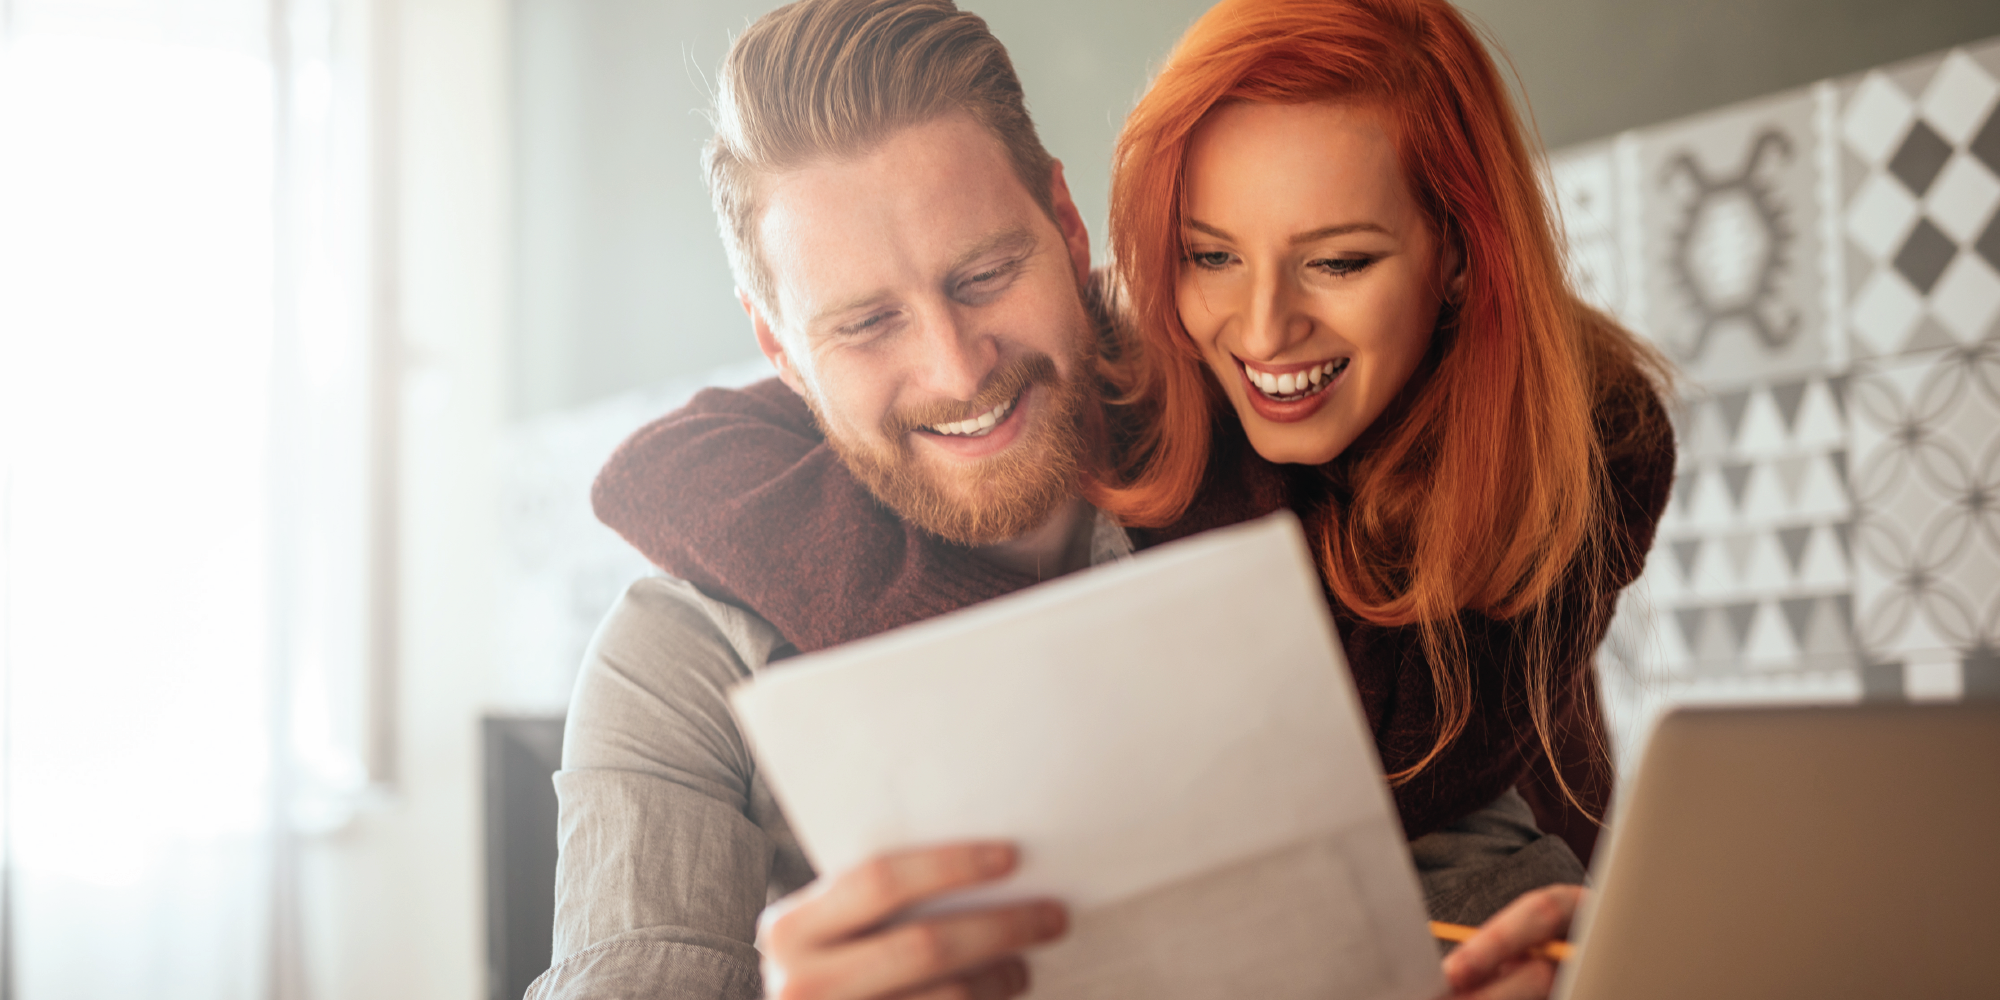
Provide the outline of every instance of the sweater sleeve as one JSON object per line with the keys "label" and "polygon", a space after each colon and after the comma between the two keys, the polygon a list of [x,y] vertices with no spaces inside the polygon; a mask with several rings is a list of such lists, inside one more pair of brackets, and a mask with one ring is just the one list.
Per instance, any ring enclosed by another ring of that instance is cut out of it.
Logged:
{"label": "sweater sleeve", "polygon": [[617,449],[593,485],[592,500],[596,515],[659,567],[719,599],[757,612],[804,652],[825,648],[1004,594],[1031,582],[908,525],[874,498],[825,442],[803,400],[774,378],[740,390],[705,389],[684,407],[641,428]]}

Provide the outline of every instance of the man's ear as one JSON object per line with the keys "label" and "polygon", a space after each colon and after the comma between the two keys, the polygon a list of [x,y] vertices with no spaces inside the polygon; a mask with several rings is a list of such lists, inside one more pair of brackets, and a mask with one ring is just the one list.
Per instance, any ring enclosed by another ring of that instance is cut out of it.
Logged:
{"label": "man's ear", "polygon": [[754,335],[760,351],[774,367],[781,381],[795,392],[804,395],[802,381],[785,348],[764,314],[745,290],[737,288],[737,296],[740,304],[751,322]]}
{"label": "man's ear", "polygon": [[1051,199],[1055,220],[1061,231],[1080,285],[1088,282],[1090,271],[1090,242],[1088,233],[1066,185],[1061,161],[1056,160],[1052,162]]}

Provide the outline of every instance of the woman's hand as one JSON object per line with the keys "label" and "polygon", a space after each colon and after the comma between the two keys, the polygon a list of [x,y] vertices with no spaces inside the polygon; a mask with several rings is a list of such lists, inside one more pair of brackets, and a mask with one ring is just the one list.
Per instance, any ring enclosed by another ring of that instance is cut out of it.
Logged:
{"label": "woman's hand", "polygon": [[1447,955],[1441,964],[1455,1000],[1541,1000],[1551,993],[1556,969],[1552,961],[1530,952],[1538,945],[1565,939],[1586,890],[1576,885],[1551,885],[1525,893],[1481,925],[1478,932]]}
{"label": "woman's hand", "polygon": [[768,908],[759,923],[765,995],[773,1000],[862,1000],[892,996],[902,1000],[992,1000],[1019,995],[1027,989],[1027,966],[1018,953],[1026,947],[1056,939],[1067,929],[1067,913],[1060,904],[1048,901],[1019,903],[884,926],[891,917],[934,896],[1006,877],[1017,866],[1017,852],[1007,844],[974,842],[888,854],[804,888]]}

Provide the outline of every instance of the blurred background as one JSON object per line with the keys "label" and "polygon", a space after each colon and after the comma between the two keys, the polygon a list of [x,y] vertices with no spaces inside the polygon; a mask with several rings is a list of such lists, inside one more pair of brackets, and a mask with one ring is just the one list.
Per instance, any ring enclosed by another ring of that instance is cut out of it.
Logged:
{"label": "blurred background", "polygon": [[[586,488],[620,437],[702,386],[761,378],[698,175],[710,80],[732,33],[774,4],[728,0],[0,0],[0,999],[514,997],[547,959],[550,792],[569,681],[594,622],[644,564],[590,518]],[[1603,659],[1623,756],[1661,705],[1690,701],[2000,696],[2000,118],[2000,6],[1979,2],[1480,0],[1463,4],[1511,59],[1551,159],[1577,279],[1600,304],[1666,348],[1682,366],[1681,477],[1645,580],[1629,597]],[[1109,151],[1119,121],[1202,0],[966,0],[1010,47],[1041,129],[1102,249]]]}

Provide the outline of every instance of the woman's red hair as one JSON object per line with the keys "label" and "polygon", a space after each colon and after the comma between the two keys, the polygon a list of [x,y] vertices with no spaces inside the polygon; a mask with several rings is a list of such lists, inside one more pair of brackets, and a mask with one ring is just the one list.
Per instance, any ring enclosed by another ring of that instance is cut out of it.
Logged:
{"label": "woman's red hair", "polygon": [[1401,782],[1424,768],[1458,735],[1471,714],[1469,673],[1458,615],[1467,610],[1500,619],[1525,618],[1528,707],[1546,752],[1552,747],[1552,704],[1589,673],[1555,664],[1542,610],[1561,589],[1594,580],[1605,517],[1604,454],[1592,416],[1610,395],[1650,385],[1664,370],[1635,338],[1581,302],[1570,289],[1538,169],[1496,68],[1476,35],[1444,0],[1222,0],[1191,27],[1127,121],[1115,157],[1110,230],[1114,277],[1131,319],[1131,337],[1112,377],[1144,414],[1118,486],[1099,487],[1093,499],[1129,524],[1163,526],[1185,511],[1207,468],[1212,418],[1229,409],[1179,318],[1175,293],[1183,259],[1184,167],[1190,136],[1215,106],[1236,100],[1282,104],[1354,100],[1382,108],[1410,187],[1441,241],[1462,253],[1463,293],[1445,306],[1428,361],[1388,412],[1339,460],[1352,498],[1303,512],[1326,582],[1345,607],[1369,623],[1419,626],[1437,690],[1439,736],[1428,756],[1391,779]]}

